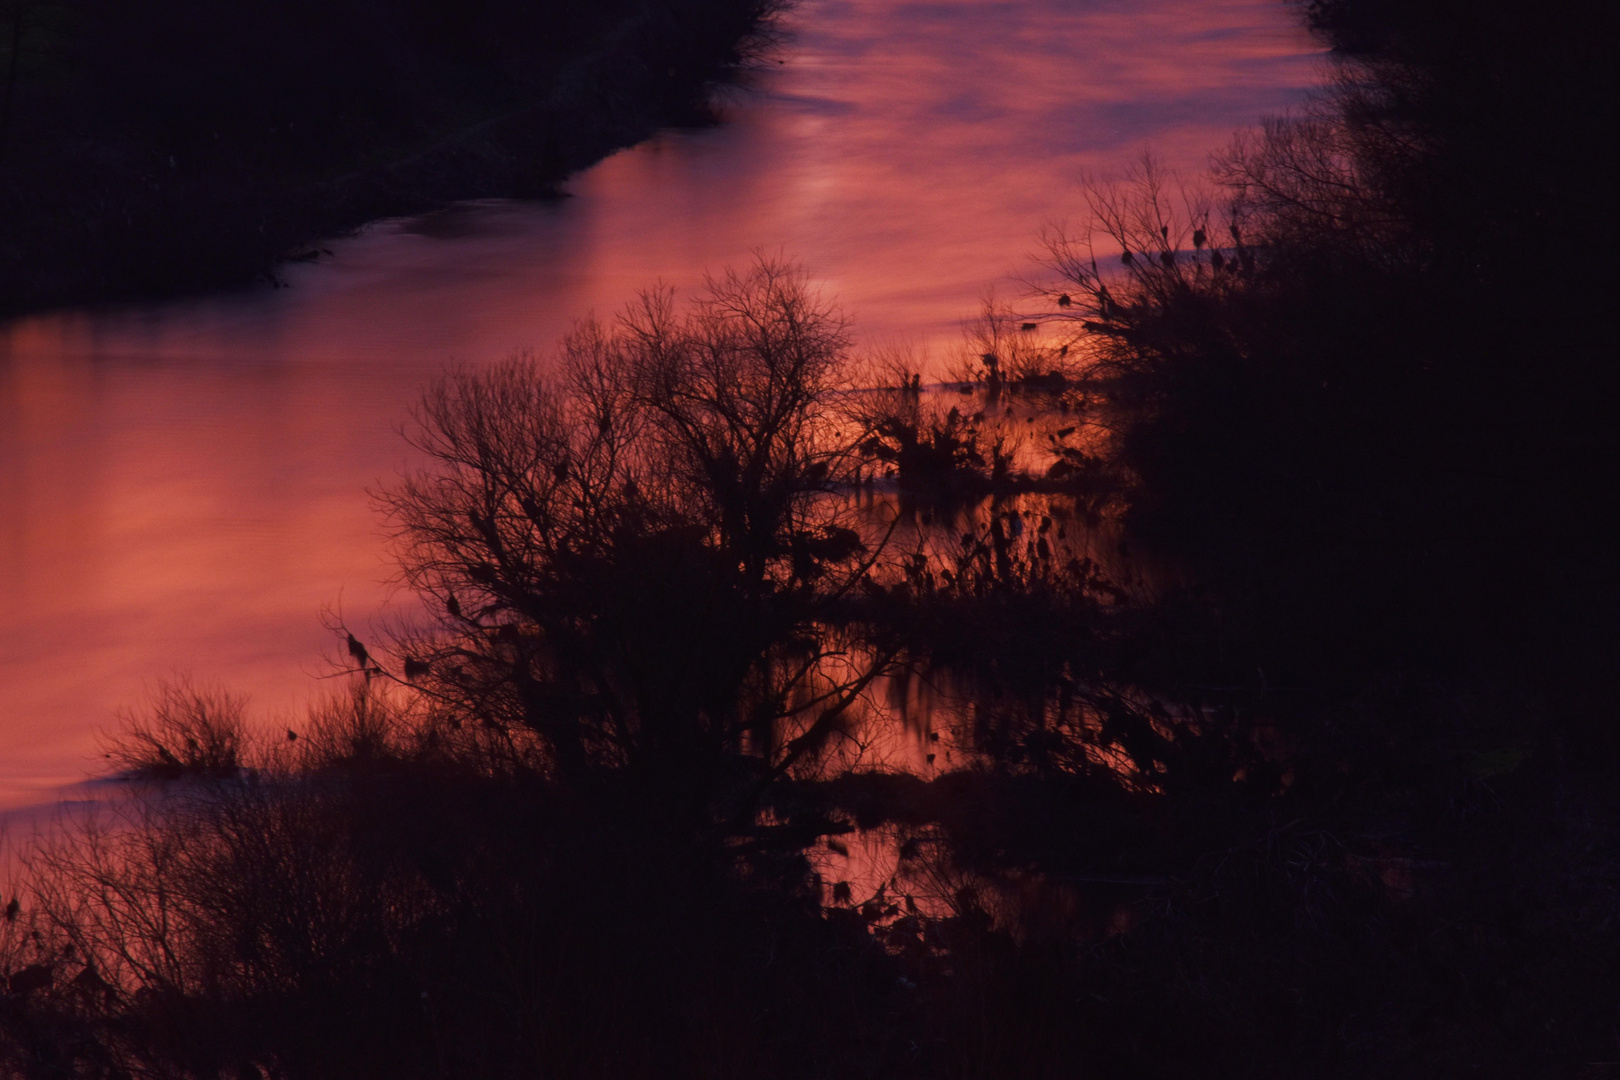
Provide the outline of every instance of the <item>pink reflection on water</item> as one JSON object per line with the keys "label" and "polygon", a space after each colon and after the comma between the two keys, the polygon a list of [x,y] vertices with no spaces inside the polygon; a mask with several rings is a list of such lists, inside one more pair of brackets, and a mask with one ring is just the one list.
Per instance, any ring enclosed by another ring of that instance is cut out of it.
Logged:
{"label": "pink reflection on water", "polygon": [[423,382],[450,360],[481,364],[523,347],[544,349],[585,310],[610,311],[655,278],[685,286],[759,248],[796,255],[856,314],[862,340],[955,341],[957,321],[976,312],[980,291],[1022,270],[1042,224],[1081,213],[1076,184],[1084,173],[1117,171],[1150,146],[1167,165],[1195,173],[1235,128],[1297,100],[1314,75],[1315,49],[1278,0],[1105,0],[907,3],[812,0],[794,14],[797,36],[757,92],[736,97],[725,127],[666,135],[611,159],[572,182],[573,198],[548,204],[472,203],[416,221],[383,223],[335,245],[333,260],[287,271],[292,288],[120,311],[43,316],[0,327],[0,807],[29,801],[94,767],[94,734],[166,676],[185,671],[250,694],[263,714],[294,708],[314,691],[330,639],[317,620],[323,605],[337,604],[356,627],[382,612],[390,597],[384,541],[365,492],[410,463],[397,431]]}

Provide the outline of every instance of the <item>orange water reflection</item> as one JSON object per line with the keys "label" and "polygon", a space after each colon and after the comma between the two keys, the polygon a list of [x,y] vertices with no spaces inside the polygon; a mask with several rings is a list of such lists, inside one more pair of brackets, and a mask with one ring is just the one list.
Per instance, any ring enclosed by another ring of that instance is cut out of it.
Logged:
{"label": "orange water reflection", "polygon": [[291,709],[313,691],[329,639],[317,620],[322,604],[340,604],[351,624],[363,625],[388,602],[384,548],[364,491],[409,463],[396,431],[423,381],[450,359],[482,364],[521,347],[546,347],[579,312],[614,309],[637,287],[662,277],[680,286],[759,247],[798,255],[857,316],[861,338],[948,342],[985,288],[1027,268],[1023,257],[1044,222],[1078,213],[1074,182],[1084,173],[1117,169],[1149,146],[1169,165],[1195,171],[1232,129],[1296,100],[1314,77],[1315,51],[1278,0],[871,1],[811,0],[796,11],[797,35],[758,92],[736,97],[726,127],[665,135],[577,177],[572,198],[547,205],[471,204],[420,221],[383,223],[335,245],[333,260],[289,270],[291,288],[113,312],[56,314],[0,327],[0,807],[34,800],[93,766],[94,734],[159,679],[186,671],[251,694],[261,711]]}

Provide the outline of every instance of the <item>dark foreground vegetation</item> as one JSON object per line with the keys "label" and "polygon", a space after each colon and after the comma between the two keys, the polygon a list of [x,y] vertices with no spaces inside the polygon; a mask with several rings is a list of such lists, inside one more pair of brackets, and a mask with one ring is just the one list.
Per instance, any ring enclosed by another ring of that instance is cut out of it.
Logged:
{"label": "dark foreground vegetation", "polygon": [[315,242],[383,216],[421,212],[465,197],[544,197],[568,174],[665,126],[702,120],[710,85],[758,53],[776,6],[761,0],[607,0],[601,3],[417,0],[282,0],[250,5],[171,0],[134,5],[102,0],[8,0],[0,6],[0,316],[62,304],[149,297],[263,280],[282,259],[316,257]]}
{"label": "dark foreground vegetation", "polygon": [[[614,1076],[1601,1077],[1618,1072],[1620,824],[1611,776],[1620,756],[1608,710],[1615,648],[1613,367],[1605,337],[1613,224],[1601,211],[1606,172],[1584,146],[1614,106],[1602,73],[1615,15],[1603,6],[1337,0],[1306,11],[1340,51],[1342,79],[1307,113],[1236,144],[1209,199],[1182,199],[1161,176],[1095,194],[1097,236],[1052,239],[1050,312],[1075,332],[1055,341],[992,314],[954,384],[924,389],[900,367],[854,363],[841,321],[781,265],[726,276],[689,306],[654,292],[611,324],[582,324],[554,362],[450,374],[426,396],[414,437],[434,465],[380,495],[423,618],[386,634],[345,637],[348,690],[280,736],[255,735],[226,695],[171,689],[110,748],[152,791],[74,823],[36,853],[0,928],[0,1068],[20,1077]],[[907,737],[928,755],[900,768]]]}

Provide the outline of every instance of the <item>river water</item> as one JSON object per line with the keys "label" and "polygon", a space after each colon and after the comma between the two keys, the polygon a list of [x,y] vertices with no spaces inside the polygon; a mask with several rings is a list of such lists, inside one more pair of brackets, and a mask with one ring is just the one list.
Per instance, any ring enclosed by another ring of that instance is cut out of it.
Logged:
{"label": "river water", "polygon": [[789,42],[752,89],[727,93],[722,126],[664,134],[574,177],[563,201],[470,203],[421,219],[382,222],[329,245],[333,257],[286,272],[288,286],[184,302],[53,314],[0,325],[0,808],[44,804],[96,767],[96,735],[165,679],[186,675],[248,694],[263,715],[289,714],[320,689],[336,644],[320,619],[325,608],[357,627],[409,603],[392,589],[385,540],[367,494],[411,464],[399,431],[423,383],[451,361],[483,365],[524,347],[545,351],[580,313],[609,312],[658,279],[686,288],[757,251],[794,257],[853,315],[859,341],[946,348],[988,288],[1015,297],[1044,224],[1083,220],[1082,179],[1120,173],[1145,151],[1193,178],[1236,129],[1295,104],[1320,73],[1320,54],[1283,0],[809,0],[793,12]]}

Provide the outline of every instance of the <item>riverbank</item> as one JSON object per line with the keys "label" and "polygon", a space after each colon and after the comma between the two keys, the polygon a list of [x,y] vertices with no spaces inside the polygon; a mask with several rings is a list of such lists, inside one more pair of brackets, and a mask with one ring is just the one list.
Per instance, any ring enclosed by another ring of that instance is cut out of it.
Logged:
{"label": "riverbank", "polygon": [[264,281],[284,260],[319,257],[318,241],[382,217],[424,212],[464,198],[551,196],[565,177],[665,126],[705,122],[709,89],[760,55],[781,5],[765,0],[664,0],[610,3],[583,15],[549,4],[515,12],[493,2],[463,15],[442,4],[374,12],[358,1],[313,15],[290,3],[256,16],[204,15],[182,0],[172,0],[133,18],[100,5],[72,12],[46,3],[20,7],[21,46],[0,54],[0,73],[13,77],[0,144],[0,317],[73,304],[153,298]]}

